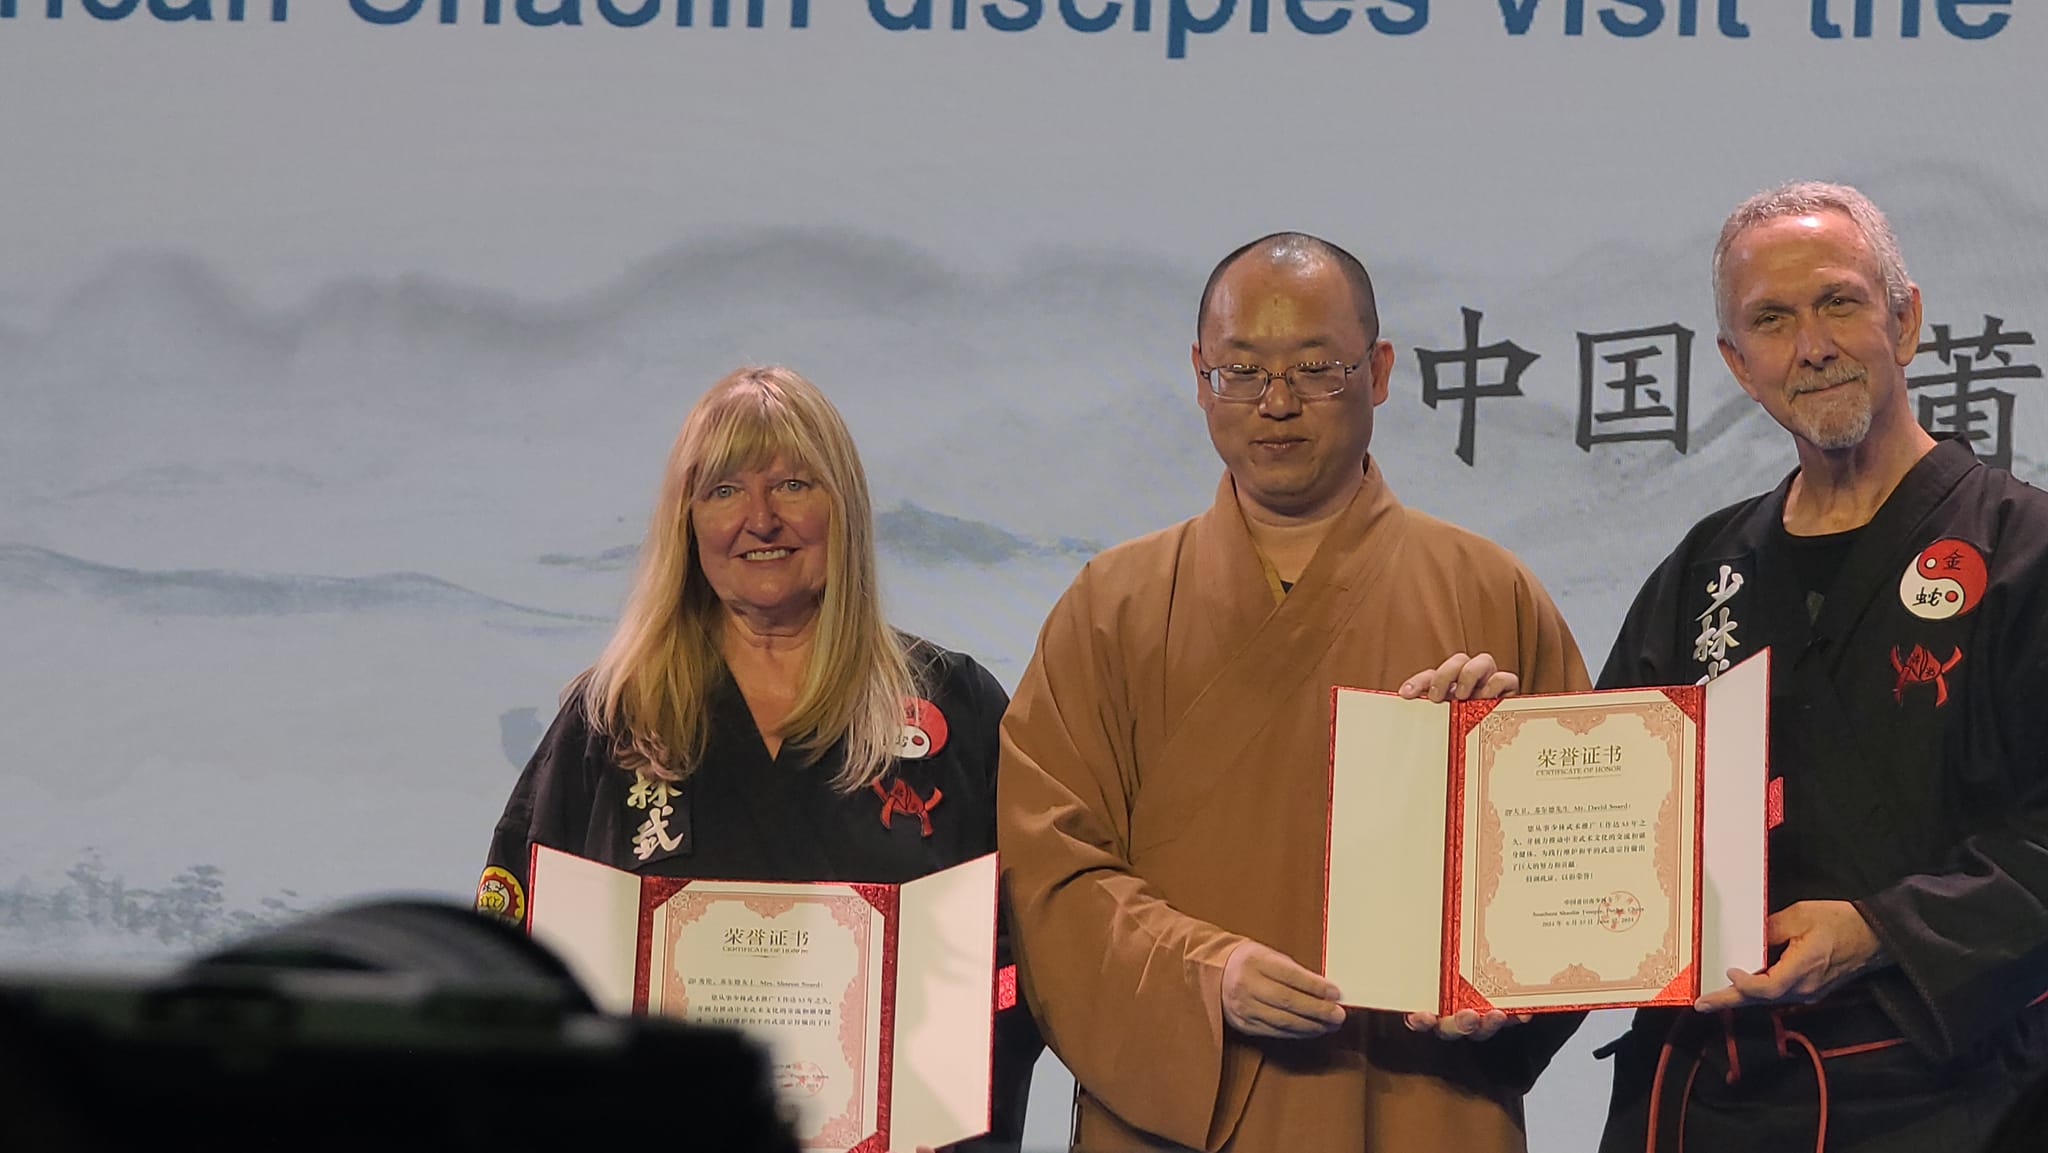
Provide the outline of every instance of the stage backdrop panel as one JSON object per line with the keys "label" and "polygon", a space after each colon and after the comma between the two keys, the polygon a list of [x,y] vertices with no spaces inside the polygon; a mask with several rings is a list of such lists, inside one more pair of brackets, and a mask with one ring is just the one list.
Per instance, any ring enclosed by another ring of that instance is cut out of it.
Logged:
{"label": "stage backdrop panel", "polygon": [[[566,682],[596,654],[619,607],[669,439],[700,390],[739,361],[786,361],[815,378],[847,412],[876,486],[889,601],[898,624],[971,652],[1014,685],[1045,610],[1094,550],[1202,509],[1220,472],[1197,413],[1187,352],[1201,277],[1229,247],[1280,227],[1323,233],[1369,261],[1398,361],[1374,449],[1403,498],[1517,549],[1557,596],[1596,668],[1637,584],[1696,516],[1774,483],[1792,463],[1786,438],[1735,388],[1716,353],[1706,257],[1723,212],[1755,188],[1805,175],[1858,182],[1891,212],[1927,309],[1913,389],[1921,416],[2038,480],[2048,449],[2039,331],[2048,326],[2039,71],[2048,19],[2003,0],[1467,0],[333,0],[0,0],[0,781],[0,964],[155,966],[246,927],[365,892],[470,893],[493,821]],[[1531,1100],[1532,1148],[1547,1153],[1590,1147],[1607,1081],[1586,1053],[1621,1024],[1596,1015]],[[1066,1091],[1051,1060],[1034,1099],[1033,1142],[1062,1142]]]}

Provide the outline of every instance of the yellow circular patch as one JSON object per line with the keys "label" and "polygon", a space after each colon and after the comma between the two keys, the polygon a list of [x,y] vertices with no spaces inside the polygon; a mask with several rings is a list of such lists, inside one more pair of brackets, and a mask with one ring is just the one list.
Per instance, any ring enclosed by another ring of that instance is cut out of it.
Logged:
{"label": "yellow circular patch", "polygon": [[483,870],[476,893],[475,907],[480,912],[518,924],[523,924],[526,902],[520,883],[514,875],[502,867],[492,866]]}

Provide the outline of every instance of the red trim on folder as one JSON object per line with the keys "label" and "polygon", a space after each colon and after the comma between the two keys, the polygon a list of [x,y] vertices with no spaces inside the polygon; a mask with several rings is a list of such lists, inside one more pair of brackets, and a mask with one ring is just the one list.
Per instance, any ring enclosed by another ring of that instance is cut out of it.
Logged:
{"label": "red trim on folder", "polygon": [[654,911],[691,883],[690,878],[641,877],[639,892],[639,910],[636,931],[636,955],[633,1000],[633,1012],[647,1013],[651,976],[651,960],[652,922]]}
{"label": "red trim on folder", "polygon": [[875,1153],[888,1153],[892,1097],[895,1003],[898,984],[900,888],[896,885],[855,883],[848,886],[882,915],[884,928],[881,1002],[879,1008],[879,1064],[876,1081],[877,1087],[876,1129],[874,1134],[857,1146],[855,1150],[871,1150]]}
{"label": "red trim on folder", "polygon": [[531,894],[533,888],[532,881],[534,873],[534,865],[540,845],[538,842],[530,842],[527,878],[527,895],[525,915],[522,919],[522,928],[530,937],[532,933],[532,917],[533,903]]}
{"label": "red trim on folder", "polygon": [[1656,995],[1651,1004],[1662,1005],[1688,1005],[1697,1000],[1700,994],[1699,967],[1696,962],[1683,967],[1676,977]]}
{"label": "red trim on folder", "polygon": [[[1705,791],[1705,740],[1707,734],[1705,688],[1699,685],[1692,690],[1700,711],[1695,716],[1695,791],[1693,801],[1694,824],[1692,870],[1691,929],[1691,962],[1681,968],[1679,979],[1689,978],[1688,991],[1680,990],[1680,1003],[1691,1003],[1701,994],[1700,964],[1704,943],[1704,828],[1707,809]],[[1668,984],[1658,997],[1659,1002],[1673,990]]]}
{"label": "red trim on folder", "polygon": [[[990,1015],[989,1049],[987,1069],[987,1082],[991,1087],[987,1098],[988,1106],[984,1119],[984,1133],[993,1129],[995,1037],[997,1012],[1013,1007],[1016,1003],[1016,965],[1001,966],[997,975],[998,987],[997,1002]],[[991,902],[996,914],[992,921],[990,955],[992,962],[1000,960],[1000,942],[1003,925],[1003,909],[1001,897],[1001,857],[997,853],[993,862]],[[1007,988],[1007,1003],[1002,999],[1005,987]]]}
{"label": "red trim on folder", "polygon": [[1770,734],[1772,730],[1772,649],[1767,646],[1750,659],[1763,659],[1764,693],[1764,762],[1761,769],[1767,779],[1766,802],[1766,835],[1763,841],[1764,869],[1766,897],[1763,903],[1764,923],[1761,939],[1765,942],[1764,955],[1758,958],[1757,971],[1763,971],[1769,964],[1768,926],[1769,906],[1769,831],[1777,826],[1770,816],[1772,796],[1778,799],[1777,821],[1783,820],[1782,804],[1783,792],[1782,776],[1775,778],[1770,777]]}
{"label": "red trim on folder", "polygon": [[1484,1015],[1496,1007],[1461,975],[1454,975],[1455,987],[1451,1003],[1446,1007],[1450,1013],[1470,1008]]}
{"label": "red trim on folder", "polygon": [[[1439,1015],[1447,1015],[1461,1007],[1472,1007],[1465,1001],[1468,992],[1473,1003],[1486,1003],[1460,973],[1458,948],[1465,914],[1462,889],[1465,833],[1464,824],[1466,781],[1464,769],[1467,736],[1472,728],[1497,705],[1495,701],[1450,701],[1450,739],[1448,743],[1445,856],[1443,901],[1445,910],[1443,939],[1440,948]],[[1476,711],[1471,706],[1485,706]]]}
{"label": "red trim on folder", "polygon": [[1661,686],[1657,688],[1689,718],[1695,723],[1696,728],[1703,729],[1705,725],[1705,708],[1704,687],[1696,685],[1684,686]]}

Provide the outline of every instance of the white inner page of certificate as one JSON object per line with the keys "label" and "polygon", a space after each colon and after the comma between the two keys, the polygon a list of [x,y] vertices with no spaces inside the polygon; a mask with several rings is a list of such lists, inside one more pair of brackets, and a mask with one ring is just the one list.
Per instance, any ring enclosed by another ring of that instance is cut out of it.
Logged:
{"label": "white inner page of certificate", "polygon": [[1447,706],[1388,694],[1340,687],[1334,690],[1330,820],[1326,884],[1324,975],[1338,986],[1345,1005],[1433,1013],[1439,1006],[1443,962],[1444,886],[1450,731]]}
{"label": "white inner page of certificate", "polygon": [[1766,961],[1767,859],[1768,710],[1770,686],[1770,652],[1765,649],[1707,684],[1702,901],[1701,993],[1727,987],[1726,970],[1757,971]]}
{"label": "white inner page of certificate", "polygon": [[997,858],[993,853],[903,884],[899,900],[898,967],[890,1130],[890,1147],[901,1150],[947,1145],[986,1132],[990,1118],[993,1004],[996,920]]}
{"label": "white inner page of certificate", "polygon": [[1661,690],[1634,690],[1504,699],[1465,736],[1464,819],[1458,971],[1491,1005],[1507,1011],[1647,1001],[1682,975],[1695,959],[1698,724]]}
{"label": "white inner page of certificate", "polygon": [[773,1080],[803,1149],[843,1153],[877,1130],[882,1052],[880,1027],[885,920],[856,890],[841,884],[692,881],[652,912],[647,1009],[697,1024],[738,1029],[769,1048]]}
{"label": "white inner page of certificate", "polygon": [[620,1015],[633,1011],[641,878],[633,874],[538,844],[532,850],[529,872],[530,901],[529,935],[556,953],[602,1011]]}

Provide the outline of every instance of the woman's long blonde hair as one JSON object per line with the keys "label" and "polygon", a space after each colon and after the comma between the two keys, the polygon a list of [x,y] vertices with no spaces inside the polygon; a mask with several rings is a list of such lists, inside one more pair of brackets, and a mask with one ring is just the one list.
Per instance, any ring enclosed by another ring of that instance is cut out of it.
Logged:
{"label": "woman's long blonde hair", "polygon": [[672,449],[624,614],[599,660],[567,690],[578,696],[594,729],[610,738],[615,759],[634,772],[678,782],[699,767],[708,744],[711,694],[731,675],[718,647],[725,611],[703,574],[691,526],[693,503],[714,483],[781,458],[816,475],[833,504],[827,540],[827,573],[809,662],[790,713],[778,733],[811,763],[843,739],[845,763],[830,783],[848,793],[879,779],[892,763],[904,717],[904,701],[917,691],[902,642],[881,615],[870,498],[856,448],[841,416],[814,384],[785,366],[739,368],[715,384],[689,413]]}

